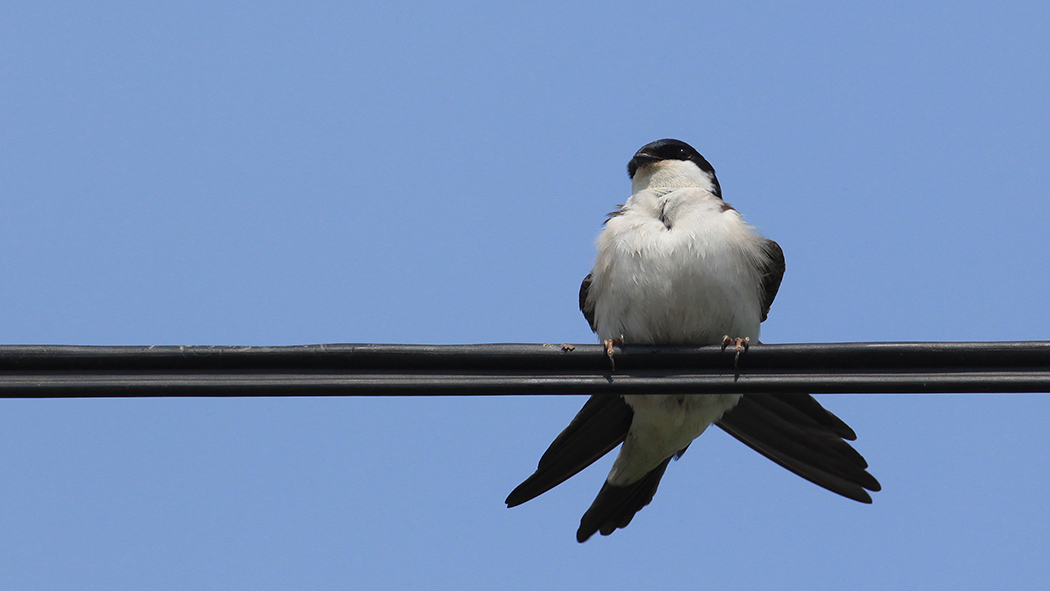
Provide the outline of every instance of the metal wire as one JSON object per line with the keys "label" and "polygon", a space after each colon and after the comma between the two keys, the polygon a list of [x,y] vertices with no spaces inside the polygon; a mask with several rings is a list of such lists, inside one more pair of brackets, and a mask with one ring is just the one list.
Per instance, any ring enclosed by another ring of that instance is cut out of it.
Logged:
{"label": "metal wire", "polygon": [[695,347],[626,346],[615,353],[615,372],[602,347],[595,345],[516,344],[424,345],[336,344],[275,347],[181,346],[81,346],[23,345],[0,346],[0,398],[182,397],[307,396],[551,395],[580,394],[697,394],[739,392],[883,393],[1050,392],[1050,342],[1030,342],[770,344],[750,346],[734,366],[735,352],[715,346]]}

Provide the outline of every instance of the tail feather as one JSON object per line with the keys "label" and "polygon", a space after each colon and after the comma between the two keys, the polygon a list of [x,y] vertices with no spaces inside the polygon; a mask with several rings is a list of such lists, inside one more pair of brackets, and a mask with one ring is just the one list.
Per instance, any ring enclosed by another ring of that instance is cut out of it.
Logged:
{"label": "tail feather", "polygon": [[867,470],[867,461],[843,439],[854,435],[852,430],[808,395],[777,395],[749,394],[742,397],[739,404],[716,423],[724,430],[742,442],[783,467],[808,480],[833,492],[863,503],[872,503],[871,498],[867,491],[881,491],[881,485]]}
{"label": "tail feather", "polygon": [[638,511],[650,503],[654,496],[660,481],[672,457],[668,458],[636,482],[626,486],[613,486],[606,481],[591,506],[583,516],[577,534],[577,542],[584,542],[597,532],[607,536],[617,529],[626,527]]}
{"label": "tail feather", "polygon": [[[826,456],[829,461],[840,460],[845,466],[864,469],[868,467],[867,460],[835,431],[824,423],[819,423],[806,414],[801,413],[790,401],[771,395],[758,395],[745,402],[745,410],[763,421],[771,428],[776,429],[799,445]],[[807,395],[808,400],[814,400]]]}
{"label": "tail feather", "polygon": [[620,396],[611,395],[591,396],[573,420],[552,443],[540,459],[537,470],[510,493],[506,500],[508,507],[517,506],[546,492],[579,472],[622,443],[629,429],[633,416],[633,411]]}
{"label": "tail feather", "polygon": [[841,438],[851,441],[857,440],[857,436],[853,429],[838,417],[826,409],[814,398],[809,394],[789,393],[774,396],[770,395],[756,395],[774,401],[779,401],[806,415],[815,421],[829,428]]}
{"label": "tail feather", "polygon": [[[848,442],[856,438],[854,431],[839,418],[825,409],[809,394],[745,394],[735,407],[725,413],[716,424],[737,439],[788,470],[828,490],[863,503],[872,503],[869,491],[881,491],[881,484],[867,471],[868,463]],[[619,396],[597,395],[590,398],[572,421],[553,442],[541,458],[536,471],[510,493],[505,502],[511,507],[527,502],[570,478],[622,443],[631,427],[635,411]],[[606,482],[581,520],[576,539],[582,543],[597,533],[607,535],[629,524],[636,513],[651,502],[670,460],[682,456],[684,448],[663,461],[639,480],[627,486],[614,486]]]}

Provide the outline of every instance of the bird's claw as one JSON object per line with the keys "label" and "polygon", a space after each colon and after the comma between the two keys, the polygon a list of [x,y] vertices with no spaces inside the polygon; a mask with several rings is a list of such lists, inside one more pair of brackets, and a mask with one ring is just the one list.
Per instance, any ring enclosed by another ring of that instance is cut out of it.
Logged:
{"label": "bird's claw", "polygon": [[727,335],[723,337],[721,349],[723,352],[730,344],[735,345],[734,367],[738,367],[741,352],[748,350],[750,341],[749,337],[739,338],[732,338]]}
{"label": "bird's claw", "polygon": [[602,343],[605,349],[605,352],[610,361],[612,371],[615,371],[614,350],[614,346],[623,346],[623,336],[615,339],[603,339]]}

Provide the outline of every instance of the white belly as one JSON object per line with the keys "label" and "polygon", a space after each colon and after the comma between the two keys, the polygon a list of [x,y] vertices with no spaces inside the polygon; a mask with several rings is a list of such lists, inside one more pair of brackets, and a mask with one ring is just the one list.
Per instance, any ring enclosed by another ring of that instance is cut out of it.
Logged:
{"label": "white belly", "polygon": [[599,252],[593,273],[592,290],[596,290],[595,307],[596,332],[601,339],[623,339],[625,344],[719,344],[724,336],[758,338],[762,312],[756,272],[756,258],[761,255],[761,247],[751,229],[736,215],[697,216],[668,231],[659,220],[640,216],[624,216],[610,220],[599,241]]}
{"label": "white belly", "polygon": [[[596,331],[601,339],[622,339],[626,347],[635,344],[720,344],[724,336],[758,339],[762,308],[758,286],[757,259],[764,254],[758,238],[735,212],[726,212],[711,203],[701,205],[686,219],[678,220],[670,231],[660,219],[643,215],[625,215],[610,219],[599,241],[599,251],[592,277],[592,290],[598,290],[594,301]],[[740,400],[740,394],[676,396],[669,395],[623,396],[634,412],[632,425],[607,480],[613,485],[627,485],[639,479],[671,455],[683,449]]]}
{"label": "white belly", "polygon": [[610,484],[621,486],[635,482],[669,456],[685,448],[711,424],[736,405],[740,398],[741,394],[677,395],[627,395],[623,397],[635,412],[628,435],[607,478]]}

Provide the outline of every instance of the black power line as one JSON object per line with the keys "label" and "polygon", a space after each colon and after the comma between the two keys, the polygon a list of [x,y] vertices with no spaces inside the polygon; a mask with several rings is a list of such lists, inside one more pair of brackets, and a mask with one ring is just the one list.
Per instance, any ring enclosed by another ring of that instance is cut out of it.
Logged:
{"label": "black power line", "polygon": [[303,396],[408,396],[437,395],[686,394],[768,392],[855,393],[1050,392],[1050,342],[1032,342],[769,344],[751,346],[734,366],[734,352],[716,346],[694,347],[629,346],[617,350],[614,372],[601,346],[546,344],[413,345],[339,344],[273,347],[189,346],[74,346],[20,345],[0,346],[0,398]]}

